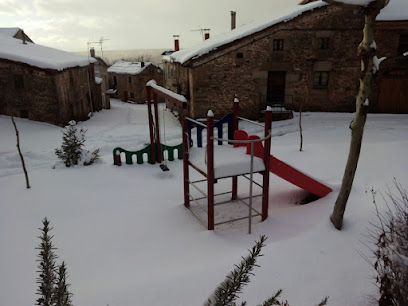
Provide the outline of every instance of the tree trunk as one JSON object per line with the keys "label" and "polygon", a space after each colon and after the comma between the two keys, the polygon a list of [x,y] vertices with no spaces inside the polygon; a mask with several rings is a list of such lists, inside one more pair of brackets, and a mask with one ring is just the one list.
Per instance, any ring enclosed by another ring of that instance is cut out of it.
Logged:
{"label": "tree trunk", "polygon": [[356,100],[356,112],[353,120],[349,126],[352,132],[349,153],[340,191],[333,210],[330,220],[337,229],[341,230],[343,221],[343,217],[354,179],[358,163],[369,103],[368,99],[370,95],[373,77],[373,69],[374,67],[373,58],[376,54],[375,44],[373,44],[375,27],[375,20],[380,11],[388,2],[388,0],[376,0],[364,8],[365,18],[365,24],[363,32],[364,33],[363,40],[358,47],[358,51],[361,61],[360,88]]}
{"label": "tree trunk", "polygon": [[17,144],[16,144],[21,161],[23,170],[25,175],[26,184],[26,188],[29,189],[30,187],[29,183],[28,174],[25,165],[24,159],[20,148],[19,141],[19,133],[13,117],[11,117],[12,122],[14,126],[15,132],[16,132]]}

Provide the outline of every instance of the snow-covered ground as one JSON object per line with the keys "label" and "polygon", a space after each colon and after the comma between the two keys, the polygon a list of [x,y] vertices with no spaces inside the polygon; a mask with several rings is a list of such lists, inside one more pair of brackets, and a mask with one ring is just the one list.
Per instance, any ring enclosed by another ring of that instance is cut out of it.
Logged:
{"label": "snow-covered ground", "polygon": [[[408,115],[369,114],[357,173],[345,216],[344,229],[338,232],[331,224],[329,218],[340,186],[348,151],[350,137],[349,124],[354,114],[334,113],[305,113],[303,117],[304,152],[299,152],[298,118],[273,124],[272,153],[278,158],[330,185],[335,191],[324,198],[306,205],[296,204],[305,194],[302,190],[272,175],[271,182],[269,217],[265,222],[255,224],[249,236],[245,224],[238,228],[207,231],[183,205],[182,161],[168,162],[170,172],[162,172],[157,164],[113,166],[112,149],[118,146],[131,150],[141,149],[149,139],[146,106],[129,104],[113,100],[111,110],[103,110],[79,125],[88,130],[86,146],[90,151],[100,147],[102,157],[100,163],[89,167],[51,167],[58,161],[53,150],[61,145],[61,127],[16,118],[32,188],[27,191],[15,144],[15,135],[10,117],[0,115],[0,305],[25,306],[34,304],[36,297],[36,262],[39,228],[44,217],[50,218],[53,228],[54,240],[60,260],[66,260],[75,305],[201,305],[218,284],[263,233],[269,237],[251,283],[244,290],[242,297],[251,305],[257,305],[282,287],[284,297],[293,305],[316,305],[324,296],[330,296],[329,305],[371,305],[367,295],[376,294],[371,268],[357,252],[368,252],[363,244],[370,220],[375,220],[370,189],[385,190],[395,176],[405,187],[408,180]],[[165,112],[167,144],[180,143],[181,129],[171,112]],[[237,208],[229,207],[218,213],[219,218],[236,214]],[[261,133],[261,128],[243,124],[249,134]],[[249,191],[246,182],[241,182],[239,191],[243,196]],[[218,182],[219,191],[228,189],[229,182]]]}

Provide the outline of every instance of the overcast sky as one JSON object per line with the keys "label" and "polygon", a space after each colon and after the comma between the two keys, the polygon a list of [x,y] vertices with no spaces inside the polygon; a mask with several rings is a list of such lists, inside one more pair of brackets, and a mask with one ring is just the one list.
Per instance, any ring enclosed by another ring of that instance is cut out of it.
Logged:
{"label": "overcast sky", "polygon": [[243,25],[259,18],[265,17],[271,12],[297,3],[301,0],[112,0],[108,1],[104,0],[0,0],[0,27],[19,27],[24,29],[34,42],[40,44],[68,51],[87,51],[87,41],[97,41],[102,37],[109,40],[104,41],[103,46],[104,50],[148,49],[153,48],[173,49],[173,34],[180,34],[180,48],[189,47],[203,40],[200,31],[191,31],[202,28],[211,28],[210,35],[213,36],[230,30],[230,11],[237,11],[237,26]]}

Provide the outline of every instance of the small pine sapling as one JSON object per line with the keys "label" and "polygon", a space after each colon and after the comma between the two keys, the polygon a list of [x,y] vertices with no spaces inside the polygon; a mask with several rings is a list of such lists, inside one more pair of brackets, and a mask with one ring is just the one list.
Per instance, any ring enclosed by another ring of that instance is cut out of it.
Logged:
{"label": "small pine sapling", "polygon": [[257,266],[256,263],[257,258],[263,256],[260,252],[263,247],[265,246],[266,236],[262,235],[259,242],[256,242],[255,246],[249,251],[250,253],[247,257],[243,257],[242,260],[235,268],[226,278],[216,289],[210,298],[208,299],[207,306],[216,305],[236,305],[235,302],[238,298],[238,294],[242,292],[243,286],[248,284],[250,280],[251,271]]}
{"label": "small pine sapling", "polygon": [[[242,288],[250,282],[250,276],[253,275],[252,270],[256,267],[260,267],[256,263],[257,258],[262,256],[261,251],[265,244],[267,237],[263,234],[252,249],[247,257],[242,257],[241,262],[237,265],[235,265],[235,269],[228,274],[225,280],[217,287],[211,296],[210,296],[205,304],[207,306],[237,306],[236,300],[239,298],[238,294],[242,293]],[[283,291],[280,289],[271,297],[266,300],[260,305],[265,306],[279,305],[284,306],[289,306],[288,301],[279,301],[278,299]],[[317,305],[321,306],[327,305],[328,300],[328,296]],[[248,303],[244,301],[239,306],[244,306]]]}
{"label": "small pine sapling", "polygon": [[38,265],[38,269],[39,277],[37,278],[37,282],[39,286],[37,290],[38,297],[36,305],[45,306],[50,306],[55,305],[55,287],[57,279],[56,278],[56,265],[55,260],[58,258],[54,252],[56,248],[53,245],[52,240],[53,236],[50,235],[50,231],[53,229],[49,227],[49,222],[46,217],[42,222],[44,226],[40,229],[42,233],[39,237],[41,240],[40,246],[36,249],[40,250],[39,254],[37,255],[39,264]]}
{"label": "small pine sapling", "polygon": [[38,269],[39,277],[36,279],[39,286],[37,290],[37,294],[39,297],[36,301],[36,305],[43,306],[72,306],[72,293],[70,293],[68,289],[69,285],[66,281],[67,275],[66,266],[65,262],[58,266],[56,264],[56,260],[58,257],[55,253],[56,248],[53,245],[52,240],[53,236],[50,235],[51,227],[48,219],[44,218],[43,222],[43,227],[40,229],[42,233],[39,237],[41,240],[40,246],[35,249],[41,250],[37,256],[39,264],[38,265]]}
{"label": "small pine sapling", "polygon": [[99,159],[99,148],[91,153],[83,148],[85,141],[85,135],[86,131],[82,127],[78,130],[76,126],[76,122],[72,120],[63,132],[63,139],[61,148],[55,149],[55,153],[59,159],[63,161],[66,167],[69,167],[77,165],[81,163],[85,166],[91,165],[97,160]]}
{"label": "small pine sapling", "polygon": [[58,268],[55,295],[55,299],[56,305],[61,306],[72,306],[72,302],[71,299],[72,293],[69,292],[68,287],[70,286],[66,281],[67,276],[66,265],[64,260]]}

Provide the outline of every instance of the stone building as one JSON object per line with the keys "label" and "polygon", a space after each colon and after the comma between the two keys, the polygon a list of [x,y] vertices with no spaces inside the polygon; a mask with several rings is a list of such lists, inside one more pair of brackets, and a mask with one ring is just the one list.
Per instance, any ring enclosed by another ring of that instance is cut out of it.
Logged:
{"label": "stone building", "polygon": [[94,66],[95,80],[96,84],[100,86],[101,96],[100,107],[104,109],[110,109],[110,94],[108,93],[109,87],[108,65],[106,63],[101,57],[95,55],[95,49],[91,47],[90,52],[90,56],[95,59],[96,59],[96,63],[95,61]]}
{"label": "stone building", "polygon": [[4,34],[0,34],[0,114],[26,118],[33,120],[46,122],[58,125],[65,125],[71,120],[79,121],[88,119],[88,113],[100,110],[101,106],[96,102],[101,100],[100,88],[96,85],[93,65],[94,59],[89,60],[88,57],[73,54],[20,40]]}
{"label": "stone building", "polygon": [[149,62],[135,62],[117,61],[115,64],[108,68],[110,88],[116,90],[114,97],[120,98],[124,102],[130,101],[138,103],[144,103],[146,99],[145,86],[148,81],[154,79],[158,85],[163,85],[163,72],[161,68],[153,63]]}
{"label": "stone building", "polygon": [[[231,102],[235,96],[239,97],[243,115],[256,120],[267,105],[278,105],[293,110],[299,110],[300,103],[304,111],[326,111],[349,112],[355,111],[355,98],[359,84],[360,61],[357,55],[357,47],[361,41],[364,19],[357,9],[344,6],[329,6],[321,0],[271,14],[270,18],[246,25],[205,41],[198,47],[185,49],[164,57],[165,87],[175,92],[185,95],[189,100],[189,114],[193,117],[205,117],[208,109],[212,109],[218,118],[230,110]],[[394,8],[384,9],[378,19],[377,40],[379,55],[391,58],[382,65],[370,104],[371,111],[380,112],[408,112],[408,79],[407,60],[400,55],[406,47],[408,30],[408,10],[398,10]],[[392,0],[388,6],[398,5],[408,7],[405,0]],[[395,93],[390,102],[389,95],[394,85],[404,90],[400,93]]]}

